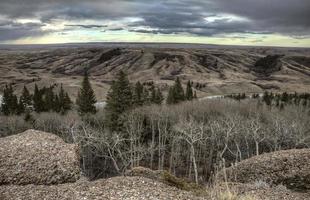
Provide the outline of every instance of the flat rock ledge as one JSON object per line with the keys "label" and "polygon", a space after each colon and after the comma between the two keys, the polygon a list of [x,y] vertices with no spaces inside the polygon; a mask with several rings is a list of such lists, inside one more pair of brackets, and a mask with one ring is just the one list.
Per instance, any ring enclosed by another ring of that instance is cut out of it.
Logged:
{"label": "flat rock ledge", "polygon": [[28,130],[22,133],[8,137],[0,138],[0,185],[10,184],[19,185],[33,184],[38,185],[47,185],[74,182],[80,178],[80,171],[78,149],[76,145],[65,143],[62,139],[57,136],[52,134],[34,130]]}
{"label": "flat rock ledge", "polygon": [[[234,166],[226,169],[226,172],[228,181],[236,182],[241,183],[246,183],[265,182],[271,185],[283,185],[290,189],[297,190],[306,191],[310,191],[310,149],[294,149],[292,150],[287,150],[279,151],[271,153],[264,154],[242,161]],[[219,177],[223,176],[223,172],[221,172]]]}

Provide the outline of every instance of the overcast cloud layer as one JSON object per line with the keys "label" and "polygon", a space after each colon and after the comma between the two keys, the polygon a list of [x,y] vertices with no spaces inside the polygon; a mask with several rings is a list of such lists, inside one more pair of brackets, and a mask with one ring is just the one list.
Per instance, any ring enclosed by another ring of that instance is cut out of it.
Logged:
{"label": "overcast cloud layer", "polygon": [[0,41],[14,40],[26,37],[34,37],[54,32],[65,33],[65,31],[85,29],[98,29],[103,32],[106,31],[118,31],[122,30],[130,32],[157,34],[179,34],[214,37],[213,36],[232,34],[279,34],[297,38],[310,38],[310,0],[155,0],[93,0],[89,1],[75,0],[0,0]]}

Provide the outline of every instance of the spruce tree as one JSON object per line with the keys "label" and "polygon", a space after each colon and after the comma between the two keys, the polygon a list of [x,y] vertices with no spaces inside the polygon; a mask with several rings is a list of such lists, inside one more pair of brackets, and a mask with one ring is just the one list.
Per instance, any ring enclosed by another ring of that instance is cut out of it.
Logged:
{"label": "spruce tree", "polygon": [[[87,72],[85,72],[84,77],[82,84],[82,86],[78,94],[77,101],[76,99],[76,103],[78,106],[78,111],[80,115],[83,115],[89,113],[93,114],[96,113],[96,108],[94,104],[97,102],[96,99],[95,94],[91,86]],[[61,101],[61,97],[59,97],[59,101]]]}
{"label": "spruce tree", "polygon": [[1,106],[1,112],[5,115],[9,115],[10,113],[10,109],[11,105],[10,104],[11,98],[9,89],[8,85],[5,85],[5,87],[3,91],[3,94]]}
{"label": "spruce tree", "polygon": [[185,97],[183,88],[181,83],[179,79],[179,77],[178,76],[173,86],[171,87],[170,87],[167,100],[167,104],[176,104],[181,102],[185,100]]}
{"label": "spruce tree", "polygon": [[169,104],[174,104],[175,103],[174,94],[174,88],[172,85],[169,89],[167,98],[166,103]]}
{"label": "spruce tree", "polygon": [[54,110],[54,107],[55,95],[53,91],[53,87],[52,86],[50,87],[45,90],[44,101],[44,111],[49,111]]}
{"label": "spruce tree", "polygon": [[193,98],[193,94],[192,85],[190,81],[188,81],[186,91],[186,95],[185,93],[186,100],[187,100],[191,101]]}
{"label": "spruce tree", "polygon": [[152,102],[150,102],[151,100],[149,91],[145,86],[143,89],[142,97],[143,105],[148,105]]}
{"label": "spruce tree", "polygon": [[25,105],[22,100],[22,97],[20,97],[17,108],[17,112],[16,110],[17,114],[18,115],[19,115],[25,112],[26,107],[25,106]]}
{"label": "spruce tree", "polygon": [[138,81],[135,85],[134,89],[133,98],[133,104],[136,106],[142,106],[144,104],[144,100],[143,96],[144,88],[142,84]]}
{"label": "spruce tree", "polygon": [[175,103],[179,103],[185,100],[185,97],[183,88],[179,78],[178,76],[175,82],[174,89],[174,95]]}
{"label": "spruce tree", "polygon": [[46,106],[44,106],[43,95],[43,90],[39,90],[38,86],[35,83],[35,87],[33,97],[33,102],[34,110],[38,113],[44,111],[44,107]]}
{"label": "spruce tree", "polygon": [[66,91],[64,101],[64,106],[65,110],[71,110],[72,105],[72,101],[68,93]]}
{"label": "spruce tree", "polygon": [[68,94],[69,93],[66,93],[64,89],[62,83],[61,86],[59,93],[57,97],[58,99],[57,98],[58,104],[58,112],[62,113],[60,114],[65,114],[67,111],[71,109],[71,106],[72,102]]}
{"label": "spruce tree", "polygon": [[17,96],[12,93],[12,97],[11,108],[11,114],[17,114],[18,109],[19,105],[18,104],[18,100]]}
{"label": "spruce tree", "polygon": [[10,115],[17,114],[18,108],[18,100],[16,95],[14,95],[14,91],[12,87],[12,85],[6,85],[3,91],[3,96],[1,106],[1,112],[5,115]]}
{"label": "spruce tree", "polygon": [[27,107],[31,105],[32,105],[32,97],[29,91],[25,85],[23,88],[22,94],[20,98],[21,103],[25,106],[23,107]]}
{"label": "spruce tree", "polygon": [[164,99],[163,95],[160,89],[159,88],[156,90],[154,103],[159,105],[162,104],[162,103]]}
{"label": "spruce tree", "polygon": [[150,103],[153,104],[157,103],[156,102],[156,90],[154,85],[152,85],[150,89],[150,96],[149,100],[150,98]]}
{"label": "spruce tree", "polygon": [[121,71],[118,76],[116,81],[114,82],[113,83],[108,94],[107,99],[107,103],[106,108],[105,106],[107,116],[106,117],[106,123],[110,130],[113,131],[118,131],[122,129],[122,123],[120,119],[121,114],[128,110],[132,107],[133,103],[132,102],[133,97],[132,92],[129,81],[125,73]]}
{"label": "spruce tree", "polygon": [[268,92],[265,92],[263,96],[263,100],[266,104],[266,105],[270,106],[272,102],[271,95],[270,96]]}
{"label": "spruce tree", "polygon": [[58,114],[61,110],[61,104],[59,100],[58,94],[56,94],[54,98],[53,107],[53,111],[57,112]]}

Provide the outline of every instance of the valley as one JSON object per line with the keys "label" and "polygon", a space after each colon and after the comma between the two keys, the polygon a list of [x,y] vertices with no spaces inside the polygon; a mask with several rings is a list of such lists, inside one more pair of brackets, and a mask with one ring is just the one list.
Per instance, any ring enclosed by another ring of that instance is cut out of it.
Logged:
{"label": "valley", "polygon": [[[265,91],[280,92],[310,92],[310,49],[298,48],[254,47],[203,45],[169,44],[114,44],[104,44],[37,46],[0,46],[0,88],[3,88],[6,83],[12,83],[15,89],[19,92],[25,84],[31,90],[35,84],[41,86],[58,85],[62,84],[74,100],[75,98],[85,69],[90,74],[90,78],[97,97],[99,101],[105,101],[106,95],[115,76],[122,70],[127,73],[131,82],[139,81],[143,83],[154,82],[165,94],[177,76],[185,86],[188,80],[192,81],[198,97],[203,97],[239,93],[261,93]],[[258,66],[263,62],[267,62],[266,66]]]}

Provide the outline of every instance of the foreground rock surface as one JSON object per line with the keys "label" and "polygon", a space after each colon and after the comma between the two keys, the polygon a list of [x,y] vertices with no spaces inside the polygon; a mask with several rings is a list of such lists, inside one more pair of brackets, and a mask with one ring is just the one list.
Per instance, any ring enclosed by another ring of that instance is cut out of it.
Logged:
{"label": "foreground rock surface", "polygon": [[0,185],[7,184],[21,185],[30,184],[43,184],[47,185],[54,184],[58,184],[70,182],[74,182],[79,179],[80,171],[79,162],[79,158],[76,145],[65,143],[62,139],[55,135],[39,131],[29,130],[19,134],[3,138],[0,138]]}
{"label": "foreground rock surface", "polygon": [[[293,192],[280,184],[287,184],[296,188],[306,189],[309,185],[309,150],[297,150],[283,151],[262,155],[239,163],[237,167],[227,169],[228,179],[237,182],[219,184],[211,188],[191,183],[172,175],[165,171],[155,171],[140,167],[127,171],[126,176],[122,176],[94,181],[89,181],[84,178],[80,178],[79,158],[77,152],[77,146],[64,143],[63,139],[51,134],[33,130],[29,130],[21,134],[0,139],[0,200],[42,200],[56,200],[60,199],[73,200],[91,199],[124,200],[198,200],[206,199],[210,200],[229,199],[252,200],[308,200],[310,196],[309,189],[302,192]],[[274,183],[269,185],[265,182]]]}
{"label": "foreground rock surface", "polygon": [[[295,192],[288,189],[284,186],[277,186],[273,187],[268,185],[261,185],[256,183],[252,184],[234,183],[228,183],[230,190],[235,192],[237,197],[236,199],[245,200],[309,200],[310,198],[310,193],[304,192]],[[226,184],[222,184],[221,186],[225,191]],[[249,198],[242,198],[243,196],[247,196]]]}
{"label": "foreground rock surface", "polygon": [[31,185],[21,186],[7,185],[0,187],[0,199],[7,200],[23,199],[24,200],[37,200],[41,199],[50,200],[61,199],[76,200],[87,199],[95,200],[99,199],[116,200],[155,200],[197,200],[205,198],[195,196],[188,192],[180,190],[174,187],[171,187],[159,182],[143,177],[116,177],[108,179],[91,182],[85,181],[79,181],[75,183],[71,183],[59,185],[52,185],[48,186],[40,185]]}
{"label": "foreground rock surface", "polygon": [[281,151],[265,154],[248,159],[243,161],[239,163],[236,166],[226,169],[228,180],[231,181],[243,183],[253,183],[258,181],[262,181],[272,185],[285,185],[288,189],[306,190],[310,190],[310,149],[302,149],[298,150],[294,149],[295,150],[289,150]]}

